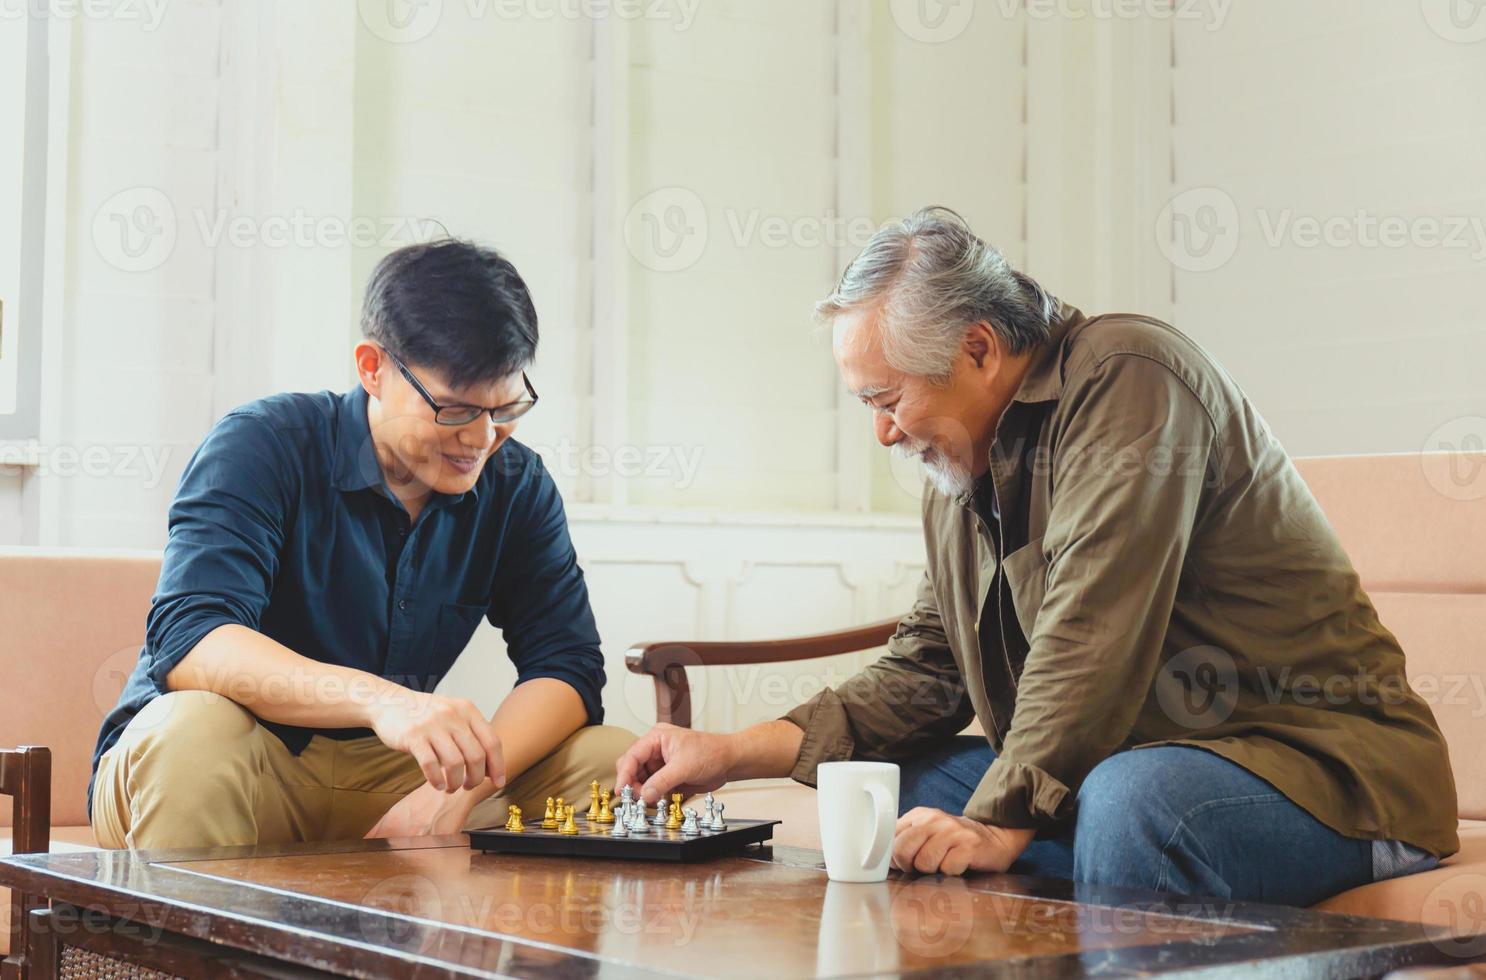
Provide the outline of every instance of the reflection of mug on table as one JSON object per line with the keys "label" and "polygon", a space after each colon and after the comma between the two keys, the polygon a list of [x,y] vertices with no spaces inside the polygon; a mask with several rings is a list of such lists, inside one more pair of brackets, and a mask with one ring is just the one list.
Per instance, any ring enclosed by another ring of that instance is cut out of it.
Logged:
{"label": "reflection of mug on table", "polygon": [[834,880],[856,882],[882,881],[886,878],[896,822],[899,790],[899,768],[896,764],[873,762],[834,762],[820,764],[817,769],[817,798],[822,848],[829,877]]}

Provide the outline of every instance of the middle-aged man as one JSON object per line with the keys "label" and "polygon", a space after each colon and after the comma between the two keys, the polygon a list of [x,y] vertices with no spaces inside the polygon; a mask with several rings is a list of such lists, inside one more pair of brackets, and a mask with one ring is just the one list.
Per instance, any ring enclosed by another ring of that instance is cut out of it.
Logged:
{"label": "middle-aged man", "polygon": [[[473,242],[445,240],[398,249],[380,261],[368,284],[354,365],[359,383],[346,393],[278,394],[233,410],[211,430],[187,467],[170,510],[168,542],[137,665],[99,734],[89,804],[94,830],[103,846],[148,848],[266,843],[457,832],[469,824],[500,824],[512,804],[539,818],[546,796],[587,799],[590,780],[610,777],[614,760],[635,738],[623,729],[601,725],[604,676],[598,636],[556,486],[535,453],[512,438],[518,422],[538,401],[524,371],[537,353],[537,317],[525,283],[507,258]],[[503,629],[517,684],[489,719],[469,699],[434,693],[483,617]]]}
{"label": "middle-aged man", "polygon": [[[932,485],[923,503],[928,574],[882,659],[778,719],[727,735],[656,726],[620,759],[618,778],[647,797],[715,788],[727,780],[788,775],[812,785],[818,763],[856,758],[898,761],[903,767],[893,866],[925,873],[1007,870],[1190,894],[1308,904],[1350,887],[1428,867],[1457,850],[1455,790],[1445,744],[1428,707],[1406,683],[1402,650],[1378,617],[1342,547],[1283,449],[1235,382],[1195,343],[1165,323],[1139,315],[1084,316],[1014,269],[951,212],[929,208],[877,233],[818,310],[833,326],[834,353],[844,381],[872,410],[878,441],[925,463]],[[976,717],[986,737],[957,736]]]}

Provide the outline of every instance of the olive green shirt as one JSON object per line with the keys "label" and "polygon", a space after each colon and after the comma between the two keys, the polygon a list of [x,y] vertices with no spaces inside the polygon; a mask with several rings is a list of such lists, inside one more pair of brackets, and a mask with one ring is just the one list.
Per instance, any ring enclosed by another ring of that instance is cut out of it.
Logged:
{"label": "olive green shirt", "polygon": [[1381,623],[1344,549],[1287,454],[1234,381],[1195,343],[1164,322],[1134,315],[1085,316],[1065,305],[998,425],[988,470],[1000,519],[977,510],[974,492],[955,499],[927,489],[923,509],[928,568],[915,602],[878,662],[785,715],[805,732],[793,778],[812,785],[818,763],[853,758],[906,760],[938,746],[978,717],[997,756],[963,810],[972,819],[1007,827],[1039,827],[1068,815],[1081,782],[1097,764],[1119,750],[1159,744],[1190,745],[1214,752],[1256,774],[1329,827],[1354,838],[1403,841],[1442,857],[1458,850],[1455,789],[1445,744],[1429,708],[1407,683],[1399,642]]}

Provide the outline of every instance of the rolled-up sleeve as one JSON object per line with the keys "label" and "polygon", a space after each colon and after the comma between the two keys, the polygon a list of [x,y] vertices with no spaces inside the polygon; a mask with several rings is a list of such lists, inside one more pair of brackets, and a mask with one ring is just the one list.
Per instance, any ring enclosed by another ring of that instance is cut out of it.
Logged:
{"label": "rolled-up sleeve", "polygon": [[267,420],[251,413],[233,413],[223,418],[208,434],[187,465],[169,512],[167,540],[159,582],[147,621],[145,648],[149,676],[158,692],[167,693],[165,678],[205,636],[222,625],[237,624],[257,631],[278,573],[280,550],[291,512],[297,471],[285,447]]}
{"label": "rolled-up sleeve", "polygon": [[495,580],[489,612],[490,623],[503,631],[507,652],[517,670],[517,685],[545,676],[566,682],[581,698],[591,725],[603,722],[602,690],[606,681],[600,640],[581,568],[572,545],[561,497],[553,480],[537,458],[532,458],[533,475],[525,491],[529,503],[511,529],[512,539]]}
{"label": "rolled-up sleeve", "polygon": [[1201,402],[1169,368],[1140,354],[1115,354],[1081,372],[1070,371],[1061,403],[1049,424],[1055,425],[1051,483],[1055,487],[1042,548],[1047,560],[1045,593],[1032,630],[1011,724],[1000,753],[979,784],[964,811],[967,817],[1005,827],[1036,827],[1064,815],[1085,776],[1128,738],[1154,679],[1206,482],[1222,457],[1214,423]]}
{"label": "rolled-up sleeve", "polygon": [[827,689],[782,717],[804,730],[802,749],[790,777],[807,785],[815,785],[818,764],[856,758],[888,761],[909,757],[925,746],[961,732],[973,714],[959,667],[953,656],[945,634],[929,575],[921,581],[912,611],[902,619],[883,656],[835,689]]}

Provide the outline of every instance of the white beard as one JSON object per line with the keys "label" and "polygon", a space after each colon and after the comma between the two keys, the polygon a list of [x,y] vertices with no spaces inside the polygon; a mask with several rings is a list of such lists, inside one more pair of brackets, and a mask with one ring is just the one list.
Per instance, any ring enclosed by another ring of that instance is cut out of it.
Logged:
{"label": "white beard", "polygon": [[919,461],[923,467],[927,478],[937,491],[945,496],[955,498],[973,490],[974,481],[968,468],[936,451],[926,444],[905,439],[894,446],[893,451],[901,458]]}

